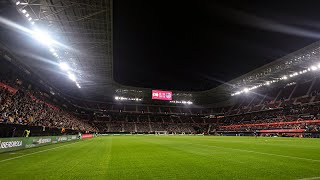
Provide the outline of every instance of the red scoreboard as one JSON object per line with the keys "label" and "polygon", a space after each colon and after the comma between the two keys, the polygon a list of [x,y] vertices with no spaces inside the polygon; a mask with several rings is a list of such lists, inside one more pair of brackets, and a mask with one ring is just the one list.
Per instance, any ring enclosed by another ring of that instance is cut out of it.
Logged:
{"label": "red scoreboard", "polygon": [[152,99],[159,100],[172,100],[172,92],[170,91],[154,90],[152,90]]}

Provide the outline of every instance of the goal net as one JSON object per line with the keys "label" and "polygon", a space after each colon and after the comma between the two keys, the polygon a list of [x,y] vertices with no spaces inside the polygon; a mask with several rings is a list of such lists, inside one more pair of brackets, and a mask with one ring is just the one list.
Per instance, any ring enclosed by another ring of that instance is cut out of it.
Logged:
{"label": "goal net", "polygon": [[155,131],[155,135],[167,135],[169,133],[166,131]]}

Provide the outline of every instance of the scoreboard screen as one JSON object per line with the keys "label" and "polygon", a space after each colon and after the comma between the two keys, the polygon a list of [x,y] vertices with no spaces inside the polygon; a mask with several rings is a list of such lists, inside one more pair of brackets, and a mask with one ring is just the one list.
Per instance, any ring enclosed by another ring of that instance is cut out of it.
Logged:
{"label": "scoreboard screen", "polygon": [[157,100],[168,100],[168,101],[172,100],[172,92],[170,91],[154,90],[152,90],[152,99]]}

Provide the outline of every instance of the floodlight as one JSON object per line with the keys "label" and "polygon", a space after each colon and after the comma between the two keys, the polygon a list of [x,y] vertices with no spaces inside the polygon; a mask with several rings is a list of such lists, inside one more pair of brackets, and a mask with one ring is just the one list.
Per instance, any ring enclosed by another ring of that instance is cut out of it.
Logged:
{"label": "floodlight", "polygon": [[17,0],[16,5],[19,5],[20,3],[20,1],[18,1]]}
{"label": "floodlight", "polygon": [[249,92],[249,90],[250,89],[246,88],[243,90],[245,93]]}
{"label": "floodlight", "polygon": [[24,16],[29,17],[29,14],[28,13]]}
{"label": "floodlight", "polygon": [[31,22],[32,26],[35,22],[33,21]]}
{"label": "floodlight", "polygon": [[24,8],[21,12],[24,14],[27,12]]}
{"label": "floodlight", "polygon": [[266,85],[270,85],[270,82],[268,81],[267,80]]}
{"label": "floodlight", "polygon": [[27,20],[31,21],[33,19],[31,17]]}
{"label": "floodlight", "polygon": [[289,78],[287,76],[283,76],[284,81],[285,80]]}
{"label": "floodlight", "polygon": [[76,81],[76,79],[75,75],[69,72],[68,75],[68,76],[72,81]]}
{"label": "floodlight", "polygon": [[38,30],[33,31],[33,35],[35,39],[36,39],[40,42],[47,45],[51,45],[54,42],[50,37],[48,33],[37,29]]}
{"label": "floodlight", "polygon": [[314,71],[318,69],[316,66],[312,66],[310,67],[312,71]]}
{"label": "floodlight", "polygon": [[61,62],[59,65],[61,69],[65,70],[69,70],[70,68],[68,64],[64,62]]}

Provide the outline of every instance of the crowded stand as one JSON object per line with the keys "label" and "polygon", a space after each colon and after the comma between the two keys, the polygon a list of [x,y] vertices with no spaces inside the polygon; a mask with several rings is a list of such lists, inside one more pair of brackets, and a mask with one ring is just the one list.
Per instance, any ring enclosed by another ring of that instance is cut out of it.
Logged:
{"label": "crowded stand", "polygon": [[61,109],[40,99],[41,92],[37,92],[30,89],[23,89],[23,86],[21,86],[22,81],[18,79],[12,80],[9,79],[5,80],[2,79],[0,83],[1,83],[0,94],[0,115],[1,131],[0,135],[3,137],[12,136],[22,136],[23,129],[38,129],[38,131],[31,131],[31,134],[36,135],[44,135],[42,134],[50,135],[51,129],[55,129],[55,134],[59,134],[83,132],[95,132],[96,130],[87,123],[85,121],[81,120],[72,114]]}
{"label": "crowded stand", "polygon": [[263,135],[278,134],[292,136],[319,136],[319,117],[318,113],[320,109],[320,78],[309,77],[275,87],[262,89],[254,93],[250,93],[234,98],[233,104],[215,107],[192,105],[161,104],[146,102],[107,102],[85,101],[71,97],[67,100],[50,98],[51,94],[42,90],[39,86],[23,78],[22,73],[11,68],[2,68],[0,79],[0,114],[1,137],[16,136],[21,136],[24,129],[33,128],[32,135],[54,135],[84,132],[115,133],[154,133],[158,131],[165,131],[172,134],[202,134],[225,135],[245,134],[249,135],[255,132]]}

